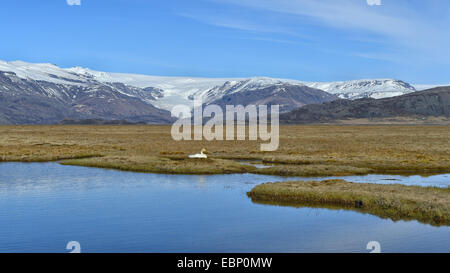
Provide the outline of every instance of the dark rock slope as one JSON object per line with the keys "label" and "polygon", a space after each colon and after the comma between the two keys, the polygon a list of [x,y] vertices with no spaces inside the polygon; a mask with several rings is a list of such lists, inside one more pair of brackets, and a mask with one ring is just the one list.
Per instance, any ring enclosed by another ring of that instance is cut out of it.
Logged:
{"label": "dark rock slope", "polygon": [[395,97],[380,99],[372,99],[344,100],[342,99],[324,103],[308,105],[280,116],[281,121],[285,123],[315,123],[328,122],[336,120],[367,118],[407,117],[418,117],[437,116],[450,117],[450,86],[440,87]]}
{"label": "dark rock slope", "polygon": [[117,120],[126,120],[134,122],[159,123],[166,123],[172,120],[168,111],[159,109],[148,103],[158,95],[159,90],[145,90],[118,83],[107,84],[94,81],[86,82],[74,85],[70,84],[61,84],[50,82],[19,78],[12,72],[0,72],[0,124],[53,124],[65,119],[94,119]]}
{"label": "dark rock slope", "polygon": [[[221,106],[224,110],[226,105],[280,105],[280,112],[287,112],[297,108],[309,104],[326,102],[338,99],[338,97],[321,90],[301,85],[285,83],[281,83],[265,85],[247,86],[240,88],[238,92],[234,90],[240,87],[239,85],[229,87],[227,82],[224,85],[211,90],[210,92],[215,92],[222,93],[222,96],[218,99],[210,101],[208,104],[215,104]],[[247,84],[248,80],[242,81],[241,85]]]}

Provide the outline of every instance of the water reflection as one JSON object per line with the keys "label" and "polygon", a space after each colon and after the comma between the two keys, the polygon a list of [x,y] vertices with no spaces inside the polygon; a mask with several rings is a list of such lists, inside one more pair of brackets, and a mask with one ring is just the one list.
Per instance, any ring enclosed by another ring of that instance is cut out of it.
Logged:
{"label": "water reflection", "polygon": [[[381,242],[383,251],[400,252],[450,252],[450,228],[430,226],[413,221],[393,221],[353,211],[335,210],[320,208],[295,208],[254,204],[245,194],[258,183],[298,179],[248,174],[214,175],[210,176],[149,174],[59,165],[55,163],[5,163],[0,165],[0,252],[65,252],[67,241],[80,241],[84,252],[366,252],[366,243],[375,240]],[[407,179],[391,176],[350,177],[347,181],[371,179],[378,183],[400,183],[381,179],[399,178],[401,183],[411,183]],[[432,177],[414,182],[424,186],[445,184],[441,178]]]}
{"label": "water reflection", "polygon": [[302,204],[298,202],[294,203],[290,202],[276,201],[271,201],[259,200],[252,198],[252,202],[256,204],[264,205],[277,206],[299,208],[315,208],[332,210],[341,211],[352,211],[366,214],[370,214],[379,217],[383,219],[387,219],[391,220],[395,222],[400,221],[418,221],[422,223],[427,224],[438,227],[443,226],[449,226],[448,223],[444,223],[436,219],[431,219],[427,217],[421,217],[406,215],[400,215],[394,211],[376,207],[374,208],[359,207],[353,206],[336,205],[324,204],[312,204],[306,203]]}

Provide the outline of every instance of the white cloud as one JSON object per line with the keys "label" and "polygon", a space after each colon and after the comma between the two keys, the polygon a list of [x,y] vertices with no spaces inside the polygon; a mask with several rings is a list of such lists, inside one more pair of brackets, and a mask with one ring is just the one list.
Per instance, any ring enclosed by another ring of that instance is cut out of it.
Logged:
{"label": "white cloud", "polygon": [[[358,29],[389,36],[397,37],[409,35],[413,35],[415,22],[403,17],[385,12],[385,10],[371,9],[364,5],[360,5],[364,2],[349,0],[323,0],[319,1],[315,0],[279,0],[275,1],[271,0],[217,0],[222,2],[238,4],[238,5],[256,8],[260,10],[266,10],[294,15],[312,19],[333,27],[348,29]],[[381,1],[379,0],[368,0],[371,1]],[[407,13],[405,8],[404,13]]]}
{"label": "white cloud", "polygon": [[308,38],[303,35],[288,30],[282,27],[274,26],[261,25],[257,23],[253,23],[244,19],[241,19],[233,17],[220,16],[215,14],[211,16],[207,14],[198,15],[182,12],[184,13],[177,13],[177,15],[187,18],[208,24],[220,27],[252,32],[272,33],[276,33],[288,35],[304,38]]}
{"label": "white cloud", "polygon": [[[255,11],[268,11],[277,14],[286,14],[290,16],[296,16],[303,21],[307,20],[312,24],[322,24],[329,27],[354,32],[346,34],[356,39],[359,35],[363,38],[373,34],[372,39],[382,42],[394,49],[402,48],[404,52],[414,53],[417,58],[429,58],[436,61],[450,61],[450,57],[447,53],[446,47],[450,41],[448,27],[448,17],[442,16],[429,17],[430,15],[412,5],[405,5],[409,0],[396,1],[382,9],[374,9],[361,0],[285,0],[208,0],[211,1],[238,5],[244,7],[251,8]],[[433,0],[426,9],[441,10],[441,14],[450,14],[450,8],[442,5],[437,5]],[[260,28],[273,27],[268,23],[260,25],[255,23],[254,28]],[[382,6],[382,0],[365,0],[376,6],[379,2]]]}
{"label": "white cloud", "polygon": [[381,0],[367,0],[367,4],[370,6],[375,6],[373,5],[379,6],[383,3],[382,2]]}
{"label": "white cloud", "polygon": [[71,6],[77,5],[78,6],[82,5],[81,4],[81,0],[66,0],[67,4]]}

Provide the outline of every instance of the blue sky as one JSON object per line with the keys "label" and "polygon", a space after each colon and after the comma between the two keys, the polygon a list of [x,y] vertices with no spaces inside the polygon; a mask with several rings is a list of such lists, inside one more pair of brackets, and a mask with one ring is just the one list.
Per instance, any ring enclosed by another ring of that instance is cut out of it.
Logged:
{"label": "blue sky", "polygon": [[446,0],[173,0],[158,1],[138,0],[81,0],[80,6],[75,4],[80,0],[17,0],[2,2],[0,59],[5,61],[22,60],[32,62],[49,62],[63,67],[80,66],[102,71],[138,73],[155,75],[214,77],[238,77],[263,76],[295,79],[309,81],[330,81],[369,78],[397,78],[413,83],[450,84],[450,2]]}

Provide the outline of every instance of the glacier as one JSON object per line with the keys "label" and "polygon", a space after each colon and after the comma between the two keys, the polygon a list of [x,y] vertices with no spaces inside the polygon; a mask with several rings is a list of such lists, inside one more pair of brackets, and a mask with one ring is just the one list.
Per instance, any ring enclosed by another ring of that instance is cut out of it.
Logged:
{"label": "glacier", "polygon": [[[384,98],[402,95],[417,91],[414,86],[401,80],[389,79],[368,79],[334,82],[312,82],[264,77],[240,78],[210,78],[190,77],[156,76],[137,74],[117,73],[97,71],[81,67],[61,68],[56,65],[47,63],[30,63],[22,61],[14,61],[10,62],[0,61],[0,71],[12,72],[21,78],[67,85],[86,86],[93,82],[98,82],[110,85],[119,83],[132,87],[143,89],[151,87],[161,91],[161,96],[157,96],[155,100],[145,100],[161,109],[170,110],[177,104],[193,105],[192,97],[202,96],[206,102],[218,100],[225,95],[245,91],[257,90],[265,87],[287,84],[297,86],[306,86],[312,88],[319,89],[345,99],[374,98]],[[125,93],[123,88],[117,89],[125,95],[134,96],[139,92],[129,93],[134,88],[127,88]],[[54,90],[54,96],[58,96],[57,90]]]}

